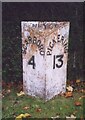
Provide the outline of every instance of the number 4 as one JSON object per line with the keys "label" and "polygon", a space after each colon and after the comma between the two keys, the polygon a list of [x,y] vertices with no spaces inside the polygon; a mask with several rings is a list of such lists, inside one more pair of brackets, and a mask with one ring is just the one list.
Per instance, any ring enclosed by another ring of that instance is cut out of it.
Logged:
{"label": "number 4", "polygon": [[35,57],[33,55],[28,62],[29,65],[33,65],[33,69],[35,69]]}

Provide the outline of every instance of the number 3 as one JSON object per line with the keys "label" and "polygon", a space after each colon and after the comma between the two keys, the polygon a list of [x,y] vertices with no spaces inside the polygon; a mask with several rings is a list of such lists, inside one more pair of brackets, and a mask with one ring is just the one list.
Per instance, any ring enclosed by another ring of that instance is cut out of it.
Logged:
{"label": "number 3", "polygon": [[[54,70],[56,66],[58,68],[62,67],[63,63],[63,59],[62,61],[63,55],[57,55],[55,56],[54,54],[53,61],[53,68]],[[56,64],[55,61],[57,58],[59,63],[60,61],[60,64]]]}

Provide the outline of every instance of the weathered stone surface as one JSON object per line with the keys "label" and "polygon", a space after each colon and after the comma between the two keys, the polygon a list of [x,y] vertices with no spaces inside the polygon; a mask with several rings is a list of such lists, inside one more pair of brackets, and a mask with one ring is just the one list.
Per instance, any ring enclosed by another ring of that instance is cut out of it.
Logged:
{"label": "weathered stone surface", "polygon": [[22,30],[22,43],[23,67],[23,86],[24,90],[28,95],[37,96],[46,100],[48,100],[62,92],[65,92],[66,88],[67,69],[67,64],[68,50],[68,46],[69,28],[69,22],[24,22],[24,20],[21,24]]}

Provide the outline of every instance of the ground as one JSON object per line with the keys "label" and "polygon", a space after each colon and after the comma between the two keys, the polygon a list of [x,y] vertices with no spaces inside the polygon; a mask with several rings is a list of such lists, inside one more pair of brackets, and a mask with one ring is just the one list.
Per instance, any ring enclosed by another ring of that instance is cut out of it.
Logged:
{"label": "ground", "polygon": [[82,120],[83,120],[85,116],[84,115],[84,105],[85,91],[83,88],[84,85],[85,87],[85,83],[81,83],[81,82],[77,80],[77,84],[76,82],[75,87],[70,84],[69,83],[70,88],[74,88],[69,90],[67,90],[65,94],[61,94],[46,102],[43,100],[39,98],[32,97],[24,94],[24,92],[22,90],[22,84],[18,86],[19,85],[14,86],[14,84],[5,84],[2,91],[3,94],[2,99],[2,117],[5,118],[15,118],[21,114],[23,114],[28,113],[30,118],[58,118],[56,117],[63,118],[67,118],[71,117],[78,118]]}

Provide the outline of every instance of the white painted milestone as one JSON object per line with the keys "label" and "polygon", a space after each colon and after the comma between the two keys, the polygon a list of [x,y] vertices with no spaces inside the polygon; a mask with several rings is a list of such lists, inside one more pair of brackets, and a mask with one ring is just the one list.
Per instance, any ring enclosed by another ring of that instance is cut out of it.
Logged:
{"label": "white painted milestone", "polygon": [[70,24],[69,22],[39,22],[33,21],[25,22],[27,21],[23,21],[21,22],[22,34],[22,50],[23,68],[23,88],[26,94],[33,96],[37,96],[46,100],[46,101],[61,93],[65,92],[66,88],[67,70],[68,51],[69,32],[69,28]]}

